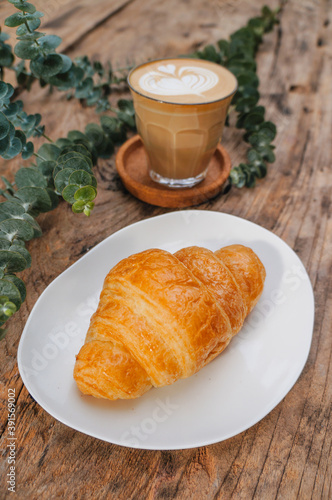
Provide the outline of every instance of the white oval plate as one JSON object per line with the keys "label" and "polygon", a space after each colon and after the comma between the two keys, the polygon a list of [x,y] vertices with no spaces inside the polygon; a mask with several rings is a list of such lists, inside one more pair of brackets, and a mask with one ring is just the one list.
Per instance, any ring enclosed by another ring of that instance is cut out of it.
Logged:
{"label": "white oval plate", "polygon": [[[277,236],[258,225],[234,216],[216,212],[190,210],[174,212],[136,223],[121,230],[104,240],[53,281],[42,294],[36,303],[25,326],[18,349],[18,365],[22,379],[32,397],[52,416],[73,429],[111,443],[145,449],[182,449],[207,445],[227,439],[249,428],[269,413],[289,391],[299,376],[306,362],[312,339],[314,312],[314,299],[311,285],[304,267],[292,249]],[[137,400],[109,401],[81,395],[73,379],[75,357],[84,341],[91,314],[95,311],[105,276],[118,261],[134,253],[155,247],[173,252],[185,246],[200,245],[213,250],[232,243],[240,243],[251,247],[258,255],[266,268],[267,276],[263,294],[258,304],[246,320],[243,328],[223,353],[194,376],[163,388],[153,389]]]}

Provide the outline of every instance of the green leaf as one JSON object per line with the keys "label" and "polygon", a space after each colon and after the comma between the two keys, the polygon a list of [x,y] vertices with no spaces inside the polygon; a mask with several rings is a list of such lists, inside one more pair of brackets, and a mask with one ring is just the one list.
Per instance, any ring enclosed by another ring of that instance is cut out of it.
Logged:
{"label": "green leaf", "polygon": [[7,118],[11,118],[16,116],[16,115],[19,111],[19,107],[17,103],[13,102],[9,104],[3,109],[3,113]]}
{"label": "green leaf", "polygon": [[260,105],[261,106],[256,106],[250,111],[253,113],[261,114],[264,118],[265,112],[265,107]]}
{"label": "green leaf", "polygon": [[[27,213],[25,213],[19,216],[16,216],[16,218],[24,220],[31,224],[31,225],[33,228],[34,234],[33,238],[39,237],[42,235],[42,231],[38,223],[34,217]],[[15,241],[15,244],[17,244],[17,241]]]}
{"label": "green leaf", "polygon": [[52,207],[52,203],[48,194],[46,190],[42,188],[38,187],[31,187],[30,186],[21,188],[16,191],[15,196],[21,200],[29,213],[34,216],[35,214],[36,216],[40,213],[50,211]]}
{"label": "green leaf", "polygon": [[31,240],[34,236],[34,231],[32,225],[27,221],[21,219],[17,219],[11,218],[12,219],[7,219],[0,222],[0,231],[5,234],[7,239],[12,242],[14,240],[18,238],[27,241]]}
{"label": "green leaf", "polygon": [[24,12],[32,14],[36,12],[36,9],[34,5],[25,1],[17,0],[7,0],[11,3],[18,9]]}
{"label": "green leaf", "polygon": [[88,148],[81,144],[73,144],[62,149],[61,154],[61,155],[65,155],[67,153],[72,152],[76,152],[81,154],[82,156],[87,157],[88,157],[89,160],[87,161],[91,160],[91,155],[89,150],[88,149]]}
{"label": "green leaf", "polygon": [[246,178],[242,171],[242,169],[238,167],[235,167],[231,170],[230,175],[230,180],[232,184],[240,188],[244,187],[245,186]]}
{"label": "green leaf", "polygon": [[37,158],[37,165],[46,160],[47,161],[56,161],[61,152],[61,149],[56,146],[57,145],[45,143],[40,147],[37,154],[43,158]]}
{"label": "green leaf", "polygon": [[45,53],[50,52],[52,52],[61,44],[62,40],[59,36],[53,35],[45,35],[39,42],[40,45]]}
{"label": "green leaf", "polygon": [[107,137],[105,137],[102,143],[99,145],[98,150],[98,156],[101,158],[109,158],[114,152],[114,145],[111,139]]}
{"label": "green leaf", "polygon": [[14,275],[6,274],[5,276],[5,280],[13,283],[19,291],[22,303],[25,301],[26,297],[26,287],[24,283],[21,279]]}
{"label": "green leaf", "polygon": [[[63,62],[62,68],[60,72],[60,74],[66,73],[71,69],[73,65],[72,61],[69,56],[63,54],[59,54],[62,59],[62,64]],[[76,76],[74,75],[73,75],[74,77]]]}
{"label": "green leaf", "polygon": [[90,216],[91,211],[94,207],[94,203],[91,201],[87,202],[83,201],[76,201],[72,206],[72,211],[75,213],[83,213],[83,211],[86,216]]}
{"label": "green leaf", "polygon": [[[27,263],[24,257],[19,253],[15,251],[7,250],[0,250],[0,268],[4,270],[5,273],[10,273],[23,271],[27,267]],[[1,288],[0,289],[0,294],[3,295]]]}
{"label": "green leaf", "polygon": [[25,213],[25,211],[21,204],[14,202],[10,201],[6,201],[1,203],[0,204],[0,213],[3,213],[9,216],[15,217],[16,215],[19,216]]}
{"label": "green leaf", "polygon": [[30,158],[34,152],[34,146],[32,142],[30,141],[23,146],[21,154],[23,160]]}
{"label": "green leaf", "polygon": [[104,137],[104,133],[101,127],[95,123],[91,123],[86,126],[85,130],[85,134],[90,141],[97,147],[103,142]]}
{"label": "green leaf", "polygon": [[40,18],[38,17],[43,17],[44,14],[40,12],[36,11],[35,12],[31,14],[15,13],[7,18],[5,20],[5,25],[9,27],[16,27],[21,25],[27,22],[34,21],[34,20]]}
{"label": "green leaf", "polygon": [[33,41],[37,40],[42,37],[45,36],[45,33],[35,31],[35,32],[30,33],[30,32],[25,33],[20,36],[17,36],[17,39],[20,40],[29,41]]}
{"label": "green leaf", "polygon": [[88,97],[91,92],[93,88],[93,82],[92,78],[88,77],[84,81],[80,83],[76,89],[75,93],[75,97],[79,99],[83,99]]}
{"label": "green leaf", "polygon": [[135,119],[134,117],[129,115],[126,113],[121,111],[117,111],[117,115],[119,119],[129,127],[129,128],[134,129],[136,125],[135,124]]}
{"label": "green leaf", "polygon": [[72,88],[75,86],[75,82],[74,73],[71,68],[70,70],[64,73],[63,74],[63,70],[59,71],[60,72],[48,79],[48,83],[56,87],[60,90],[67,90]]}
{"label": "green leaf", "polygon": [[133,105],[133,101],[129,100],[121,99],[118,102],[119,111],[117,113],[118,118],[124,122],[129,128],[134,129],[135,129],[136,126],[135,121],[135,113]]}
{"label": "green leaf", "polygon": [[9,281],[4,278],[0,280],[0,295],[8,298],[8,300],[15,304],[17,311],[20,307],[22,302],[21,301],[21,297],[20,293],[18,289],[13,282]]}
{"label": "green leaf", "polygon": [[7,90],[5,98],[6,97],[8,100],[14,93],[14,88],[11,84],[7,83],[5,85],[7,86]]}
{"label": "green leaf", "polygon": [[11,50],[11,46],[7,44],[0,44],[0,66],[5,67],[11,67],[13,63],[14,59],[14,56]]}
{"label": "green leaf", "polygon": [[100,88],[95,88],[86,99],[86,105],[88,106],[92,106],[96,104],[102,96],[102,89]]}
{"label": "green leaf", "polygon": [[[1,238],[0,241],[0,250],[8,250],[11,245],[10,241]],[[0,278],[4,277],[3,276],[3,272],[1,269]]]}
{"label": "green leaf", "polygon": [[[9,301],[7,297],[4,296],[0,296],[0,323],[1,325],[14,314],[17,310],[17,308],[13,302]],[[1,339],[2,337],[3,329],[2,331],[2,328],[0,332],[1,334]]]}
{"label": "green leaf", "polygon": [[273,163],[275,160],[275,156],[271,146],[267,145],[263,146],[258,147],[258,150],[261,155],[265,161],[266,160],[269,163]]}
{"label": "green leaf", "polygon": [[256,36],[261,37],[264,33],[264,20],[261,18],[253,18],[249,20],[248,25],[249,26],[252,28]]}
{"label": "green leaf", "polygon": [[5,138],[8,135],[10,127],[10,123],[9,121],[4,114],[0,111],[0,140]]}
{"label": "green leaf", "polygon": [[46,187],[46,192],[47,192],[51,201],[51,210],[55,209],[58,205],[59,201],[59,199],[56,193],[55,193],[53,189],[47,188]]}
{"label": "green leaf", "polygon": [[256,72],[257,66],[255,60],[250,58],[251,59],[244,59],[236,55],[234,56],[228,60],[227,64],[227,68],[237,77],[247,71]]}
{"label": "green leaf", "polygon": [[245,98],[252,97],[258,100],[256,101],[258,102],[260,96],[259,93],[256,88],[254,88],[248,85],[243,88],[236,93],[237,96]]}
{"label": "green leaf", "polygon": [[85,201],[75,201],[75,202],[72,206],[72,211],[75,213],[83,213],[83,212],[85,208]]}
{"label": "green leaf", "polygon": [[60,195],[63,190],[68,184],[69,178],[73,172],[74,170],[71,168],[66,168],[64,169],[59,171],[55,177],[54,182],[57,191]]}
{"label": "green leaf", "polygon": [[84,71],[80,68],[76,66],[73,65],[71,69],[72,69],[73,73],[74,83],[74,87],[77,88],[78,86],[82,81],[84,77]]}
{"label": "green leaf", "polygon": [[11,194],[15,193],[14,192],[13,184],[8,181],[4,176],[1,176],[1,178],[5,185],[6,190]]}
{"label": "green leaf", "polygon": [[39,47],[36,45],[34,41],[19,41],[15,46],[14,51],[15,55],[22,59],[28,59],[28,60],[36,58],[39,55],[40,51]]}
{"label": "green leaf", "polygon": [[266,175],[267,171],[267,167],[265,163],[263,162],[257,165],[258,164],[255,164],[249,163],[249,167],[254,176],[258,178],[262,178]]}
{"label": "green leaf", "polygon": [[16,130],[13,124],[12,123],[11,121],[10,124],[9,131],[8,135],[11,143],[15,137],[16,133]]}
{"label": "green leaf", "polygon": [[55,144],[61,149],[67,146],[71,145],[72,142],[66,138],[61,138],[57,139]]}
{"label": "green leaf", "polygon": [[265,122],[259,127],[259,132],[260,134],[264,134],[269,140],[271,142],[273,141],[276,135],[277,131],[275,124],[269,121]]}
{"label": "green leaf", "polygon": [[[6,220],[14,219],[17,220],[23,220],[27,222],[32,226],[34,233],[33,237],[37,237],[41,236],[42,232],[40,227],[36,220],[24,211],[23,207],[17,203],[9,202],[5,202],[0,205],[0,222]],[[7,203],[13,207],[10,211],[6,210],[6,206],[4,209],[3,206]],[[22,212],[18,213],[19,211],[15,208],[19,206],[22,210]],[[15,240],[15,244],[17,243]]]}
{"label": "green leaf", "polygon": [[10,141],[9,136],[7,136],[0,140],[0,156],[2,156],[3,157],[8,149],[10,144]]}
{"label": "green leaf", "polygon": [[79,188],[76,192],[74,196],[75,200],[85,202],[91,201],[95,199],[96,195],[97,194],[95,189],[91,186],[86,186]]}
{"label": "green leaf", "polygon": [[6,83],[4,81],[0,81],[0,99],[4,99],[2,98],[6,97],[7,93],[7,88],[8,88]]}
{"label": "green leaf", "polygon": [[114,143],[122,142],[125,138],[126,137],[125,132],[123,125],[117,118],[106,115],[102,115],[104,116],[101,116],[100,121],[102,127],[104,131],[111,139]]}
{"label": "green leaf", "polygon": [[21,151],[23,146],[22,145],[21,141],[16,137],[14,137],[10,142],[8,147],[4,154],[2,154],[2,157],[7,160],[11,159],[18,155]]}
{"label": "green leaf", "polygon": [[208,45],[202,50],[204,51],[199,52],[199,57],[202,59],[217,63],[221,62],[220,61],[220,56],[213,45]]}
{"label": "green leaf", "polygon": [[12,251],[18,252],[26,260],[27,264],[26,263],[26,268],[30,268],[31,266],[32,261],[31,256],[28,250],[24,247],[20,245],[17,245],[13,244],[10,248],[9,250]]}
{"label": "green leaf", "polygon": [[250,131],[254,131],[258,130],[260,125],[264,122],[264,117],[259,113],[251,113],[247,115],[247,116],[244,120],[243,126],[246,130]]}
{"label": "green leaf", "polygon": [[50,161],[44,160],[46,161],[40,161],[38,165],[38,168],[39,170],[45,178],[48,184],[49,184],[51,179],[53,179],[53,171],[56,165],[56,162],[54,161],[48,160]]}
{"label": "green leaf", "polygon": [[10,35],[8,33],[0,32],[0,42],[3,42],[9,39],[10,37]]}
{"label": "green leaf", "polygon": [[66,153],[62,153],[58,158],[57,164],[62,164],[64,165],[69,159],[76,158],[79,160],[83,159],[85,163],[87,163],[91,170],[93,166],[90,156],[84,155],[83,154],[73,150],[70,151]]}
{"label": "green leaf", "polygon": [[89,173],[91,173],[91,169],[90,162],[84,157],[75,156],[70,158],[69,158],[63,163],[61,163],[62,168],[68,168],[76,170],[83,170]]}
{"label": "green leaf", "polygon": [[241,113],[248,113],[254,108],[258,101],[258,96],[254,97],[252,97],[242,98],[238,101],[236,107],[236,111],[240,112]]}
{"label": "green leaf", "polygon": [[68,184],[61,193],[64,200],[71,204],[74,204],[76,200],[75,198],[75,194],[76,192],[80,187],[80,186],[73,184]]}
{"label": "green leaf", "polygon": [[86,140],[86,136],[81,132],[77,130],[73,130],[69,132],[67,137],[70,141],[74,141],[78,139]]}
{"label": "green leaf", "polygon": [[91,212],[94,207],[94,203],[92,202],[87,202],[85,206],[83,211],[86,216],[90,216]]}
{"label": "green leaf", "polygon": [[47,182],[45,178],[39,170],[29,167],[27,168],[23,167],[16,172],[15,177],[15,181],[17,188],[21,188],[27,186],[36,186],[44,188],[47,187]]}
{"label": "green leaf", "polygon": [[37,77],[41,77],[46,80],[51,77],[58,74],[62,70],[63,62],[61,56],[57,54],[48,54],[46,57],[40,56],[32,61],[31,60],[30,66],[31,72],[37,76]]}
{"label": "green leaf", "polygon": [[92,181],[92,176],[87,172],[83,170],[77,170],[70,175],[69,180],[69,184],[75,184],[81,187],[88,185],[91,185]]}
{"label": "green leaf", "polygon": [[223,58],[227,58],[229,54],[229,42],[225,40],[222,39],[217,42],[221,57]]}
{"label": "green leaf", "polygon": [[270,140],[265,134],[260,132],[255,132],[257,133],[253,133],[249,138],[249,141],[252,146],[257,149],[262,147],[269,146],[270,142]]}
{"label": "green leaf", "polygon": [[41,23],[40,19],[38,18],[33,18],[26,21],[28,26],[28,28],[25,23],[21,25],[17,28],[16,33],[17,36],[22,36],[38,29]]}
{"label": "green leaf", "polygon": [[263,160],[261,156],[257,150],[253,149],[249,149],[247,156],[248,159],[251,164],[258,165],[263,162]]}
{"label": "green leaf", "polygon": [[25,17],[23,14],[19,13],[15,13],[5,19],[5,26],[11,27],[15,27],[20,25],[24,23]]}

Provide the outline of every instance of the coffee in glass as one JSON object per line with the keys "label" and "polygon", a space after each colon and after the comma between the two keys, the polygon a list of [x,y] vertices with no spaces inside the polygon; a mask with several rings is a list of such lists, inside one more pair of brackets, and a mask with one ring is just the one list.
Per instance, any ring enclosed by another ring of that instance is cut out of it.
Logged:
{"label": "coffee in glass", "polygon": [[237,81],[233,74],[222,66],[207,61],[189,58],[173,58],[148,62],[135,68],[130,72],[128,80],[133,98],[138,132],[143,142],[147,157],[150,176],[155,181],[170,187],[192,187],[205,178],[208,165],[220,141],[229,105],[237,87]]}

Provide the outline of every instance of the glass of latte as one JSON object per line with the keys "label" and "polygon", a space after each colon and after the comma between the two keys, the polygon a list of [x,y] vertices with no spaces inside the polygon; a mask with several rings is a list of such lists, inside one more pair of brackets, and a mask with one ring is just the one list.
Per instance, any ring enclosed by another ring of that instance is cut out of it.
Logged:
{"label": "glass of latte", "polygon": [[203,60],[188,58],[172,58],[152,61],[138,66],[131,71],[128,77],[128,81],[133,98],[138,132],[142,140],[147,156],[148,167],[151,178],[155,181],[166,186],[175,188],[192,187],[205,178],[209,163],[220,141],[229,105],[233,96],[237,89],[237,81],[232,73],[220,65]]}

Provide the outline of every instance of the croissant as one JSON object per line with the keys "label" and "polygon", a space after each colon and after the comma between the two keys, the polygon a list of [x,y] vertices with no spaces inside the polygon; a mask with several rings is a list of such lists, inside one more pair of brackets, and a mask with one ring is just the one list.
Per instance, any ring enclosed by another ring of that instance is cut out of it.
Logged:
{"label": "croissant", "polygon": [[97,310],[92,316],[84,344],[77,355],[74,370],[74,378],[81,392],[100,398],[115,399],[138,398],[152,387],[161,387],[190,376],[197,372],[224,350],[232,338],[241,328],[245,318],[256,304],[262,292],[266,273],[263,265],[256,254],[250,248],[240,245],[231,245],[215,252],[195,246],[182,249],[173,254],[160,249],[150,249],[121,260],[106,276]]}

